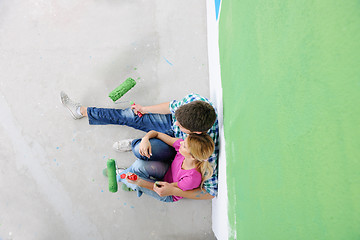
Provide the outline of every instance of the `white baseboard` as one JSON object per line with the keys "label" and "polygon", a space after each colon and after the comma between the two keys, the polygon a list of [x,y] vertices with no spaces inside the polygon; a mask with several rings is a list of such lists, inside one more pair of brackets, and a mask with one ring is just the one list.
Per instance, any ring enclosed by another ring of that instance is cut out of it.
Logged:
{"label": "white baseboard", "polygon": [[218,29],[218,21],[216,18],[215,0],[207,0],[207,28],[208,50],[209,73],[210,91],[210,97],[216,108],[217,108],[219,124],[219,131],[220,151],[218,165],[218,177],[219,181],[217,198],[212,200],[212,228],[215,235],[219,240],[227,240],[229,235],[228,205],[227,185],[226,178],[226,164],[225,143],[223,121],[223,104],[222,93],[221,76],[219,52],[219,45],[218,40],[219,36]]}

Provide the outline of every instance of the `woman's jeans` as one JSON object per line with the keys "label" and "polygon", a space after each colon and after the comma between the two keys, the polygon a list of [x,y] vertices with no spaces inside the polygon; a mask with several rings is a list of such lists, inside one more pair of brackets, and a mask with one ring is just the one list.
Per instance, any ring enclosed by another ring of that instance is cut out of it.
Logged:
{"label": "woman's jeans", "polygon": [[161,197],[155,192],[149,189],[140,187],[135,184],[128,183],[126,179],[121,179],[120,176],[121,174],[125,174],[129,172],[134,173],[139,177],[147,181],[152,182],[163,179],[168,168],[170,164],[168,163],[153,161],[145,161],[138,159],[128,168],[122,172],[117,176],[117,181],[121,182],[137,192],[138,198],[144,193],[158,200],[165,202],[173,202],[172,196]]}

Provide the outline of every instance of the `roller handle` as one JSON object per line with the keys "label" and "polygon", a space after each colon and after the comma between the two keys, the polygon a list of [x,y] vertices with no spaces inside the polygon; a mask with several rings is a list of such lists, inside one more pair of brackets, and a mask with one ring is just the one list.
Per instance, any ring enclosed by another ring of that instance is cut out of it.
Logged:
{"label": "roller handle", "polygon": [[[142,113],[138,111],[137,114],[137,116],[141,118],[143,115]],[[134,104],[136,103],[132,102],[132,106],[136,105]]]}
{"label": "roller handle", "polygon": [[[136,181],[137,179],[137,175],[136,174],[132,174],[127,177],[129,180]],[[126,174],[121,174],[120,177],[121,179],[125,179],[126,178]]]}

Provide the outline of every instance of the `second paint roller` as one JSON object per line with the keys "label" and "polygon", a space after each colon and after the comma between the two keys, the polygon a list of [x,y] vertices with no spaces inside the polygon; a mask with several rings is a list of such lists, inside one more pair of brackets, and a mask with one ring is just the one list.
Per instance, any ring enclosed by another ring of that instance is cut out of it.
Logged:
{"label": "second paint roller", "polygon": [[109,159],[107,162],[107,173],[109,184],[109,191],[114,193],[117,192],[118,188],[116,177],[116,167],[115,160],[113,159]]}
{"label": "second paint roller", "polygon": [[121,98],[124,94],[125,94],[132,88],[136,85],[136,81],[134,79],[130,78],[128,78],[120,85],[111,92],[110,91],[109,96],[114,102]]}

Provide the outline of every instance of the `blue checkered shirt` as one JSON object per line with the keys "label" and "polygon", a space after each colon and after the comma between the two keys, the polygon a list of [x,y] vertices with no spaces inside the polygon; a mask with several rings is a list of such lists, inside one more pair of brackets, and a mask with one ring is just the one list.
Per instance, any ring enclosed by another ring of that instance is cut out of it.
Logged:
{"label": "blue checkered shirt", "polygon": [[[218,141],[219,131],[218,120],[216,120],[213,126],[209,129],[208,133],[213,140],[215,145],[215,151],[210,157],[208,161],[212,166],[214,170],[213,174],[211,178],[204,182],[204,187],[207,192],[213,196],[217,196],[218,188],[218,169],[217,167],[219,151],[219,139]],[[212,103],[206,98],[201,96],[202,95],[192,93],[186,96],[180,101],[175,100],[171,101],[169,106],[172,114],[173,124],[172,128],[174,132],[175,137],[185,139],[187,136],[187,134],[183,133],[177,125],[175,125],[176,120],[175,115],[175,111],[181,106],[190,102],[199,100],[204,101],[212,105],[216,112],[216,110]]]}

